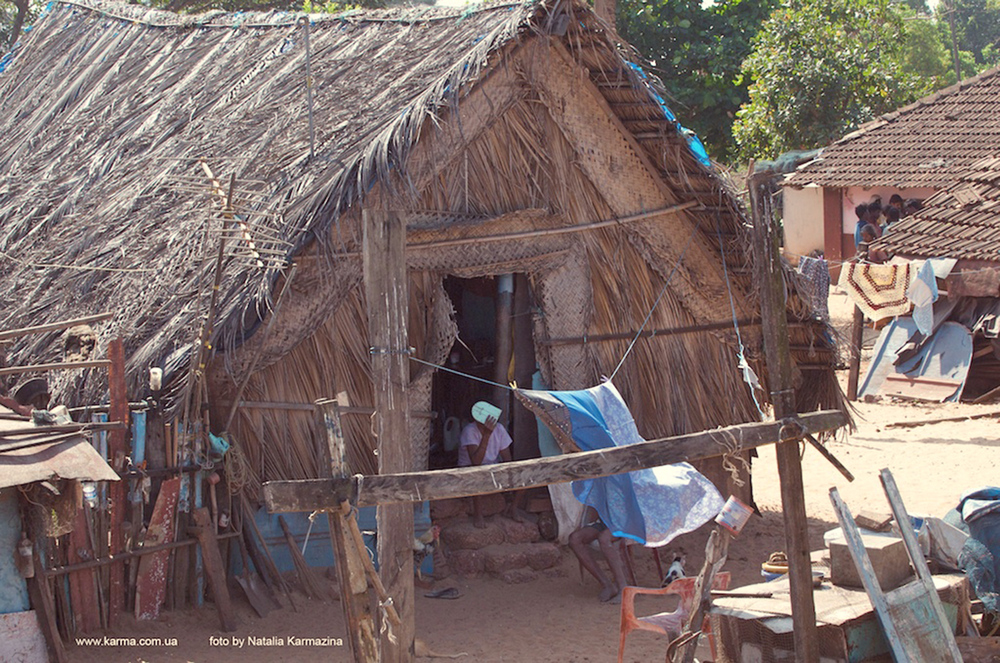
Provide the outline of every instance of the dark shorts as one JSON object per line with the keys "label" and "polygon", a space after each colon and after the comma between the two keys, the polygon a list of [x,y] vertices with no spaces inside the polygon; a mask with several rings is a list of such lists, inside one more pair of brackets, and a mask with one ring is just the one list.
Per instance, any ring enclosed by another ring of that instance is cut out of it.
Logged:
{"label": "dark shorts", "polygon": [[583,527],[589,527],[595,529],[599,534],[608,528],[600,519],[587,524]]}

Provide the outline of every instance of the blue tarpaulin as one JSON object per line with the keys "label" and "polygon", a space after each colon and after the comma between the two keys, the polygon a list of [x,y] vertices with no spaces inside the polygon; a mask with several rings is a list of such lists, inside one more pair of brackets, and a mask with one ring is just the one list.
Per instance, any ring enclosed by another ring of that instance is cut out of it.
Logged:
{"label": "blue tarpaulin", "polygon": [[[680,534],[694,530],[717,515],[725,502],[712,483],[687,462],[594,479],[573,482],[574,495],[583,503],[594,508],[615,536],[627,537],[647,546],[662,546]],[[583,452],[644,442],[628,409],[614,385],[606,382],[590,389],[575,391],[546,391],[516,390],[517,397],[546,424],[557,438],[575,443]]]}

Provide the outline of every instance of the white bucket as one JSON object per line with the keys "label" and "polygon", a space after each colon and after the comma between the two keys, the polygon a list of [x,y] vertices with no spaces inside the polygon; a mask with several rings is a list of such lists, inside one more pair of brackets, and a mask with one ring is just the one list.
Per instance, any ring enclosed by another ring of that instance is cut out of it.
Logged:
{"label": "white bucket", "polygon": [[730,496],[715,520],[720,525],[724,527],[731,532],[734,536],[739,534],[748,521],[754,510],[734,496]]}

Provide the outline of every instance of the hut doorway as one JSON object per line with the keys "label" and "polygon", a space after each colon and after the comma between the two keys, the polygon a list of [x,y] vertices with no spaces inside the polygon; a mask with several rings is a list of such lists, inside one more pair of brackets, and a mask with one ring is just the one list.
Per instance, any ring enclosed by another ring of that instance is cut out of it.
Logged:
{"label": "hut doorway", "polygon": [[513,437],[513,454],[515,459],[538,457],[537,427],[533,416],[517,403],[509,389],[494,386],[467,376],[506,385],[512,381],[530,388],[536,368],[532,329],[533,300],[529,280],[525,274],[509,274],[495,277],[465,278],[446,276],[443,284],[455,310],[458,335],[445,366],[464,375],[438,370],[433,379],[431,407],[437,413],[429,451],[428,465],[431,469],[456,467],[460,432],[471,420],[471,405],[480,400],[490,401],[502,410],[501,421]]}

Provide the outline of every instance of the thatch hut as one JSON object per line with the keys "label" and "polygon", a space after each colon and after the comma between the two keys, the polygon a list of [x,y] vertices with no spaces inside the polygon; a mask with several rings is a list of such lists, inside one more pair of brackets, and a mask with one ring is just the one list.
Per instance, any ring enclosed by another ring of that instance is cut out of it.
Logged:
{"label": "thatch hut", "polygon": [[[282,13],[181,15],[96,1],[54,3],[5,65],[0,81],[0,252],[4,324],[14,326],[112,309],[115,318],[97,329],[101,341],[123,334],[133,394],[142,395],[149,367],[164,367],[167,403],[180,403],[197,373],[191,367],[200,330],[212,329],[207,398],[216,430],[224,426],[232,400],[240,398],[229,433],[246,470],[229,476],[255,497],[263,480],[317,476],[312,401],[343,394],[353,407],[344,415],[352,471],[376,472],[370,417],[373,395],[361,262],[361,210],[394,209],[407,219],[410,286],[409,332],[415,358],[437,366],[448,360],[463,322],[453,295],[500,274],[518,274],[530,293],[531,344],[545,385],[560,389],[585,388],[614,370],[639,327],[655,332],[640,338],[614,380],[647,438],[759,419],[760,415],[738,365],[739,329],[749,362],[759,369],[760,333],[742,208],[697,141],[666,107],[667,92],[581,1],[565,0],[439,9],[371,11],[304,17]],[[792,295],[789,305],[802,411],[840,402],[824,330]],[[76,372],[53,378],[52,393],[64,402],[92,402],[106,390],[99,373]],[[34,336],[8,348],[13,362],[56,358],[63,349],[59,335]],[[437,370],[414,361],[409,392],[412,413],[430,412]],[[412,418],[413,468],[426,467],[433,424],[429,417]],[[217,266],[221,266],[217,305],[206,327]],[[231,194],[236,220],[226,221],[219,201]],[[296,275],[271,318],[293,262]],[[220,180],[211,187],[200,162],[204,161]],[[216,258],[224,226],[227,241],[220,262]]]}

